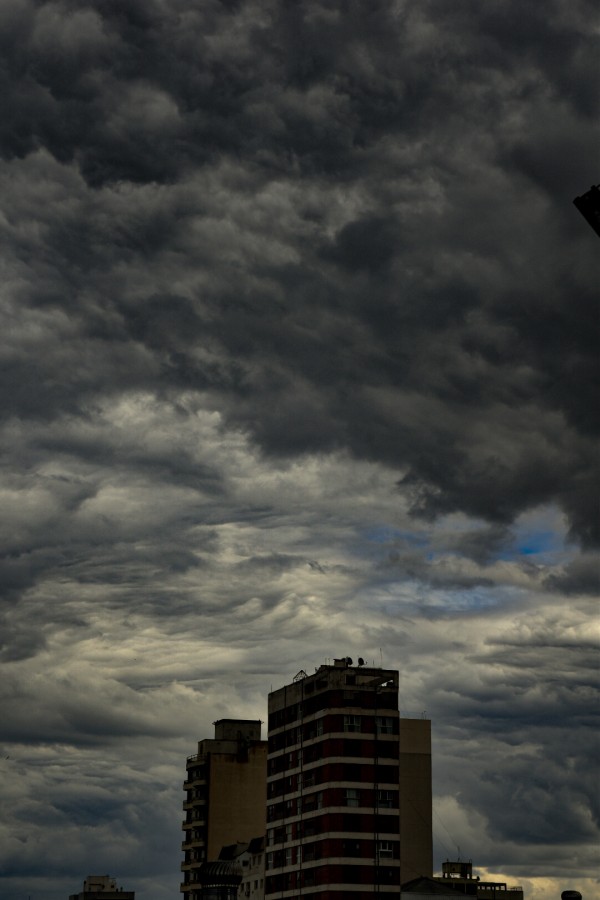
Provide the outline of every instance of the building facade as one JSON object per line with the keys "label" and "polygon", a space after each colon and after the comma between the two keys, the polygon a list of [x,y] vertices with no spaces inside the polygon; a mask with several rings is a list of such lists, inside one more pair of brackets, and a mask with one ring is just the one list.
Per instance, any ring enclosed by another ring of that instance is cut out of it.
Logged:
{"label": "building facade", "polygon": [[217,860],[222,847],[242,841],[249,841],[254,837],[265,833],[267,742],[261,740],[261,722],[256,720],[223,719],[215,722],[215,738],[203,740],[198,743],[198,753],[187,759],[184,808],[185,818],[182,824],[184,835],[182,847],[185,856],[182,864],[183,880],[180,888],[186,900],[198,900],[202,897],[200,871],[203,863]]}
{"label": "building facade", "polygon": [[398,708],[398,671],[353,664],[347,657],[319,667],[313,676],[300,671],[293,682],[269,695],[265,897],[297,898],[306,897],[322,900],[372,900],[374,893],[398,896],[400,885],[410,878],[432,875],[431,784],[430,722],[424,719],[401,719]]}

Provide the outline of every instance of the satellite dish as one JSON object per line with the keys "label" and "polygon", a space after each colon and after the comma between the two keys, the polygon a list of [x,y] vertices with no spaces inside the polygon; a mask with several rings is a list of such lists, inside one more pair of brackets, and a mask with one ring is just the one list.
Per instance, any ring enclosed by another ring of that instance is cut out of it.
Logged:
{"label": "satellite dish", "polygon": [[360,657],[358,659],[358,666],[364,666],[365,664],[364,658]]}
{"label": "satellite dish", "polygon": [[346,657],[345,661],[347,666],[351,666],[353,665],[353,661],[351,657]]}

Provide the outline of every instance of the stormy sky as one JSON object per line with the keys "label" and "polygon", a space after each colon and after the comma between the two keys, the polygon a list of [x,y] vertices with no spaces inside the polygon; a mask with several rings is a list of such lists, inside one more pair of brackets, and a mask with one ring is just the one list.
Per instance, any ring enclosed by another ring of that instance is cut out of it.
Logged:
{"label": "stormy sky", "polygon": [[6,0],[0,5],[1,177],[0,472],[0,894],[4,900],[64,900],[91,873],[110,873],[143,900],[178,897],[184,762],[219,717],[266,718],[266,693],[333,657],[349,655],[400,669],[400,710],[433,722],[435,867],[459,853],[487,873],[524,886],[528,900],[545,900],[570,887],[598,900],[597,648],[598,548],[598,239],[571,202],[599,179],[597,10],[591,0],[368,0]]}

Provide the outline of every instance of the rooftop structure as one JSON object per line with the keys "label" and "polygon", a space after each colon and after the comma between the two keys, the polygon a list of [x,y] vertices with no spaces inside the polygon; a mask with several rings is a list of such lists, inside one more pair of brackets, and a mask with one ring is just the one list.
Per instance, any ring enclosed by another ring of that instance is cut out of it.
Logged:
{"label": "rooftop structure", "polygon": [[434,876],[434,880],[439,884],[453,888],[456,893],[475,897],[479,900],[499,900],[502,896],[508,900],[523,900],[523,889],[519,886],[508,887],[506,883],[500,882],[482,881],[479,876],[473,875],[472,861],[452,861],[448,860],[442,864],[442,876]]}
{"label": "rooftop structure", "polygon": [[76,894],[70,895],[69,900],[135,900],[135,892],[131,891],[125,891],[121,888],[118,888],[116,879],[108,875],[88,875],[83,884],[83,891]]}

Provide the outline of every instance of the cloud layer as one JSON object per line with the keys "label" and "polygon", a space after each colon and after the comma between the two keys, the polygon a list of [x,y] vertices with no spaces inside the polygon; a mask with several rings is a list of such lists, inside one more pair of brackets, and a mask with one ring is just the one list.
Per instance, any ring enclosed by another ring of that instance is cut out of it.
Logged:
{"label": "cloud layer", "polygon": [[598,811],[594,806],[595,601],[598,591],[597,242],[571,201],[597,180],[598,110],[597,48],[591,3],[455,2],[206,2],[15,2],[0,12],[5,113],[0,124],[3,259],[0,406],[0,535],[2,746],[1,892],[8,900],[44,889],[52,899],[74,891],[89,871],[109,871],[149,900],[165,900],[177,891],[184,759],[220,716],[265,717],[267,690],[334,655],[360,655],[400,667],[403,710],[432,715],[435,739],[436,865],[459,848],[489,871],[524,884],[534,900],[575,886],[593,900]]}

